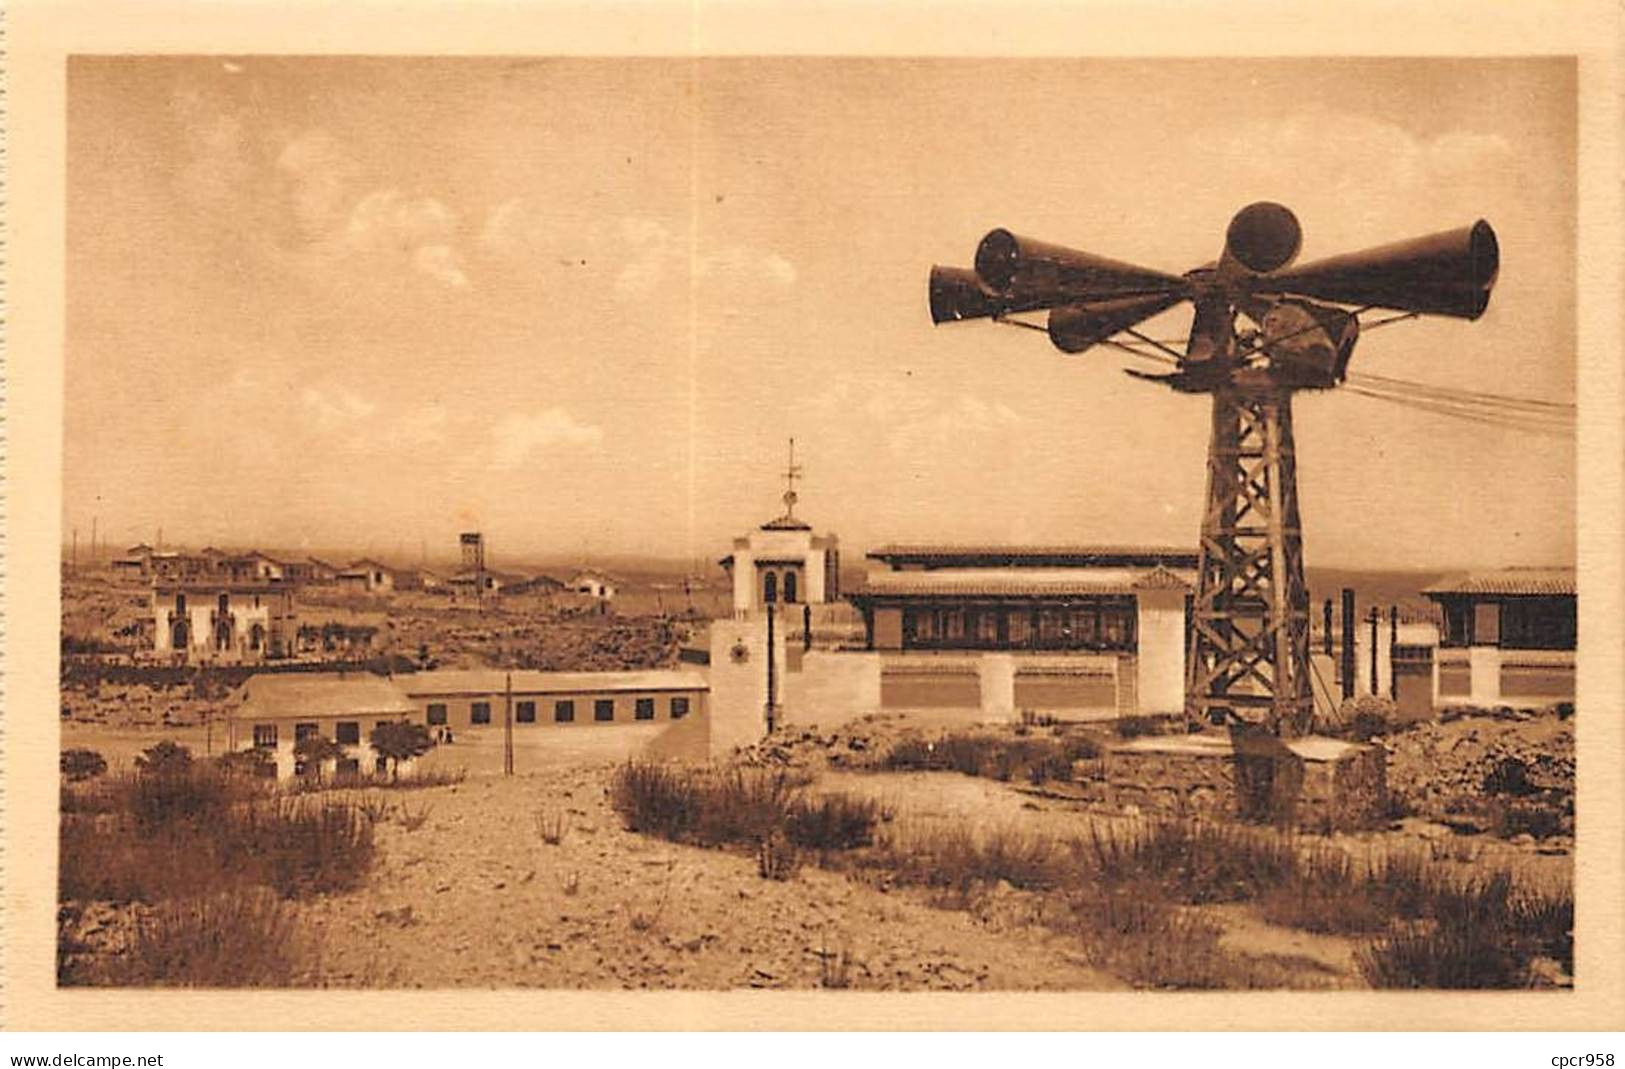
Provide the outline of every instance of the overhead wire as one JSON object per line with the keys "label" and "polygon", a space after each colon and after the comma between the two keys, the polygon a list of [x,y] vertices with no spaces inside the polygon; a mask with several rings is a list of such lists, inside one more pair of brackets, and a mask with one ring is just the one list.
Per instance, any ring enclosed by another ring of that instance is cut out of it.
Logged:
{"label": "overhead wire", "polygon": [[[1415,410],[1490,427],[1552,437],[1567,437],[1572,433],[1576,407],[1573,403],[1450,387],[1373,373],[1348,374],[1342,388],[1353,394]],[[1183,358],[1166,340],[1152,338],[1128,327],[1125,331],[1133,340],[1112,337],[1099,342],[1124,353],[1166,365],[1178,366]],[[1417,317],[1417,313],[1403,313],[1362,324],[1362,331]],[[1007,316],[994,317],[997,322],[1047,333],[1046,327]],[[1255,342],[1246,352],[1258,352],[1286,338]],[[1364,307],[1354,314],[1371,310]]]}

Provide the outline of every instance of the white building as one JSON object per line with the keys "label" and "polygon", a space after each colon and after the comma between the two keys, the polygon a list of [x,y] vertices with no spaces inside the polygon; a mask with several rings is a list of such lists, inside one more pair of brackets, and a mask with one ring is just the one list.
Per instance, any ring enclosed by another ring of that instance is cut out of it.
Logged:
{"label": "white building", "polygon": [[373,751],[367,739],[378,724],[412,719],[416,706],[388,679],[363,673],[295,673],[255,674],[242,685],[227,720],[228,748],[233,750],[256,749],[272,754],[278,779],[306,773],[295,753],[295,743],[309,735],[320,735],[339,745],[343,755],[326,763],[323,774],[384,773],[387,769],[384,759]]}
{"label": "white building", "polygon": [[297,623],[292,590],[275,583],[182,582],[155,584],[151,597],[155,655],[181,657],[188,661],[254,662],[291,654]]}
{"label": "white building", "polygon": [[[783,495],[786,512],[733,542],[733,552],[719,562],[732,579],[733,609],[737,617],[758,612],[768,605],[822,605],[840,600],[838,539],[833,535],[816,536],[810,524],[793,515],[797,497],[792,488]],[[787,474],[792,481],[799,471],[793,464]]]}
{"label": "white building", "polygon": [[577,573],[570,581],[569,587],[572,591],[604,601],[615,599],[617,589],[613,578],[597,570],[586,569]]}

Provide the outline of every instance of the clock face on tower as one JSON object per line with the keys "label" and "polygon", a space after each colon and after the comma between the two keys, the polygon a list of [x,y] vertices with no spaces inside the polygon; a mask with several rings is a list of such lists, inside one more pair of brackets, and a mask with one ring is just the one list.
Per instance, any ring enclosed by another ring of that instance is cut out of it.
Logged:
{"label": "clock face on tower", "polygon": [[748,661],[750,656],[750,652],[746,645],[741,641],[737,641],[731,649],[730,654],[731,660],[737,664],[742,664]]}

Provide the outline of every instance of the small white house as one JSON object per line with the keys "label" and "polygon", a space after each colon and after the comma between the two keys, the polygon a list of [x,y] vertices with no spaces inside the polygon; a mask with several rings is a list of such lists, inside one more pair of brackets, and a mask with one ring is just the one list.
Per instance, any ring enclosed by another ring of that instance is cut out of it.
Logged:
{"label": "small white house", "polygon": [[370,732],[379,724],[415,719],[416,707],[388,678],[356,673],[258,673],[244,683],[228,716],[228,747],[233,750],[260,750],[272,754],[278,779],[306,773],[295,753],[295,743],[309,735],[320,735],[338,744],[343,755],[326,763],[322,775],[387,772],[386,762],[369,745]]}
{"label": "small white house", "polygon": [[569,586],[572,591],[605,601],[612,600],[616,595],[615,581],[604,573],[591,569],[578,572],[570,582]]}

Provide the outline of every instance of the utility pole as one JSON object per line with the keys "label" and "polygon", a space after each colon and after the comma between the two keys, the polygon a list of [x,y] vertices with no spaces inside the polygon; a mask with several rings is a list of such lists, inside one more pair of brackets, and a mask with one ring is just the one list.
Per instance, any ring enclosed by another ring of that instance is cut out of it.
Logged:
{"label": "utility pole", "polygon": [[1370,628],[1370,665],[1369,672],[1370,692],[1374,698],[1379,696],[1379,671],[1378,662],[1379,626],[1380,614],[1377,606],[1371,605],[1368,615]]}
{"label": "utility pole", "polygon": [[514,772],[513,724],[512,673],[510,669],[506,674],[505,691],[504,735],[504,776],[512,776]]}
{"label": "utility pole", "polygon": [[1353,589],[1345,587],[1341,592],[1341,636],[1342,640],[1341,657],[1341,696],[1345,700],[1353,697],[1355,688],[1355,595]]}
{"label": "utility pole", "polygon": [[1391,605],[1389,613],[1390,648],[1389,652],[1390,670],[1390,700],[1397,702],[1398,696],[1398,674],[1394,671],[1395,657],[1395,652],[1398,646],[1398,612],[1397,605]]}
{"label": "utility pole", "polygon": [[768,735],[775,731],[777,706],[776,697],[776,657],[775,630],[776,602],[768,602],[767,609],[767,691],[765,710],[765,716]]}

